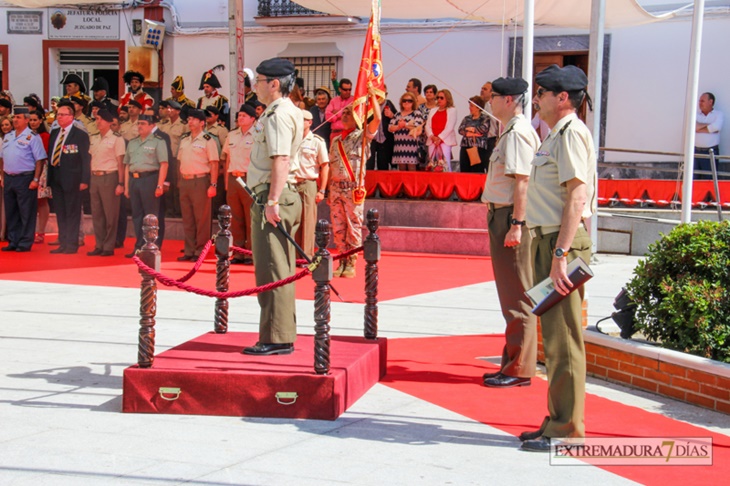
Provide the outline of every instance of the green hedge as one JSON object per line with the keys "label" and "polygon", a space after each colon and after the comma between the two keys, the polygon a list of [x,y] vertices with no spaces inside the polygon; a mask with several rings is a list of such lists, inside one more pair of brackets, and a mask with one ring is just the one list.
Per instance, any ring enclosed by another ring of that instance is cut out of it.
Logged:
{"label": "green hedge", "polygon": [[730,363],[730,223],[701,221],[693,224],[682,224],[658,241],[650,246],[648,256],[640,261],[627,288],[630,297],[637,305],[636,328],[648,338],[659,342],[664,347]]}

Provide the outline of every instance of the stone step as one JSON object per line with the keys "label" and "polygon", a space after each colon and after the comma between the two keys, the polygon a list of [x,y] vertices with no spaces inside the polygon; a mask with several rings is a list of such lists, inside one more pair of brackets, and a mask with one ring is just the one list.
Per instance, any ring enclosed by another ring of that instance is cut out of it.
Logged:
{"label": "stone step", "polygon": [[[383,250],[394,251],[428,253],[474,255],[479,256],[489,256],[489,238],[487,229],[413,227],[395,226],[381,226],[378,231]],[[368,234],[365,228],[363,235]]]}

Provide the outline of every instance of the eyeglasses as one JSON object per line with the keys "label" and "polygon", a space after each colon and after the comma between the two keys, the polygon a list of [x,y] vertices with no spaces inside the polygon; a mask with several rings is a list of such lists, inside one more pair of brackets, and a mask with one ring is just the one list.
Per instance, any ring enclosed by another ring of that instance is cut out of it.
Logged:
{"label": "eyeglasses", "polygon": [[541,98],[543,95],[545,93],[551,91],[541,87],[539,89],[538,87],[536,94],[538,98]]}
{"label": "eyeglasses", "polygon": [[255,84],[261,83],[264,82],[264,83],[269,81],[268,80],[266,77],[257,77],[255,80]]}
{"label": "eyeglasses", "polygon": [[437,96],[437,99],[445,99],[445,97],[443,96]]}

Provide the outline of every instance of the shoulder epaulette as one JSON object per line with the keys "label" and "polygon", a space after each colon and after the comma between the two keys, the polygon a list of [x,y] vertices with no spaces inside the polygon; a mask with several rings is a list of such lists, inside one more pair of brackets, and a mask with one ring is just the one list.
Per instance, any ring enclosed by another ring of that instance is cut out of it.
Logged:
{"label": "shoulder epaulette", "polygon": [[571,120],[567,122],[563,128],[559,131],[559,135],[562,136],[567,129],[569,127],[573,120]]}
{"label": "shoulder epaulette", "polygon": [[315,139],[318,139],[324,142],[324,139],[319,135],[315,133],[313,135]]}
{"label": "shoulder epaulette", "polygon": [[166,140],[157,132],[153,133],[154,137],[160,140]]}
{"label": "shoulder epaulette", "polygon": [[205,133],[204,132],[203,138],[206,140],[210,140],[212,138],[211,134]]}
{"label": "shoulder epaulette", "polygon": [[190,136],[190,132],[187,132],[183,134],[180,136],[181,141],[184,138],[186,138]]}
{"label": "shoulder epaulette", "polygon": [[34,131],[36,130],[31,130],[31,134],[34,135],[39,135],[38,132]]}
{"label": "shoulder epaulette", "polygon": [[113,135],[119,137],[121,137],[122,136],[120,132],[113,132]]}

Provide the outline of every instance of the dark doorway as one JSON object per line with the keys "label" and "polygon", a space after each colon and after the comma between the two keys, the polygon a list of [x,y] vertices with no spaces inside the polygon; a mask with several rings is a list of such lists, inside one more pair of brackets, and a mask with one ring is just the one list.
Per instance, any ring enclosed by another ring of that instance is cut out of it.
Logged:
{"label": "dark doorway", "polygon": [[110,91],[107,96],[112,99],[119,100],[119,87],[118,89],[120,75],[118,69],[94,69],[93,74],[93,79],[101,77],[107,81],[109,85]]}
{"label": "dark doorway", "polygon": [[[560,53],[553,52],[549,53],[534,53],[533,74],[532,84],[533,92],[533,97],[536,92],[535,76],[550,65],[556,64],[561,67],[572,65],[579,67],[586,73],[588,72],[588,53]],[[584,102],[578,111],[579,118],[585,122],[586,118],[586,103]]]}

